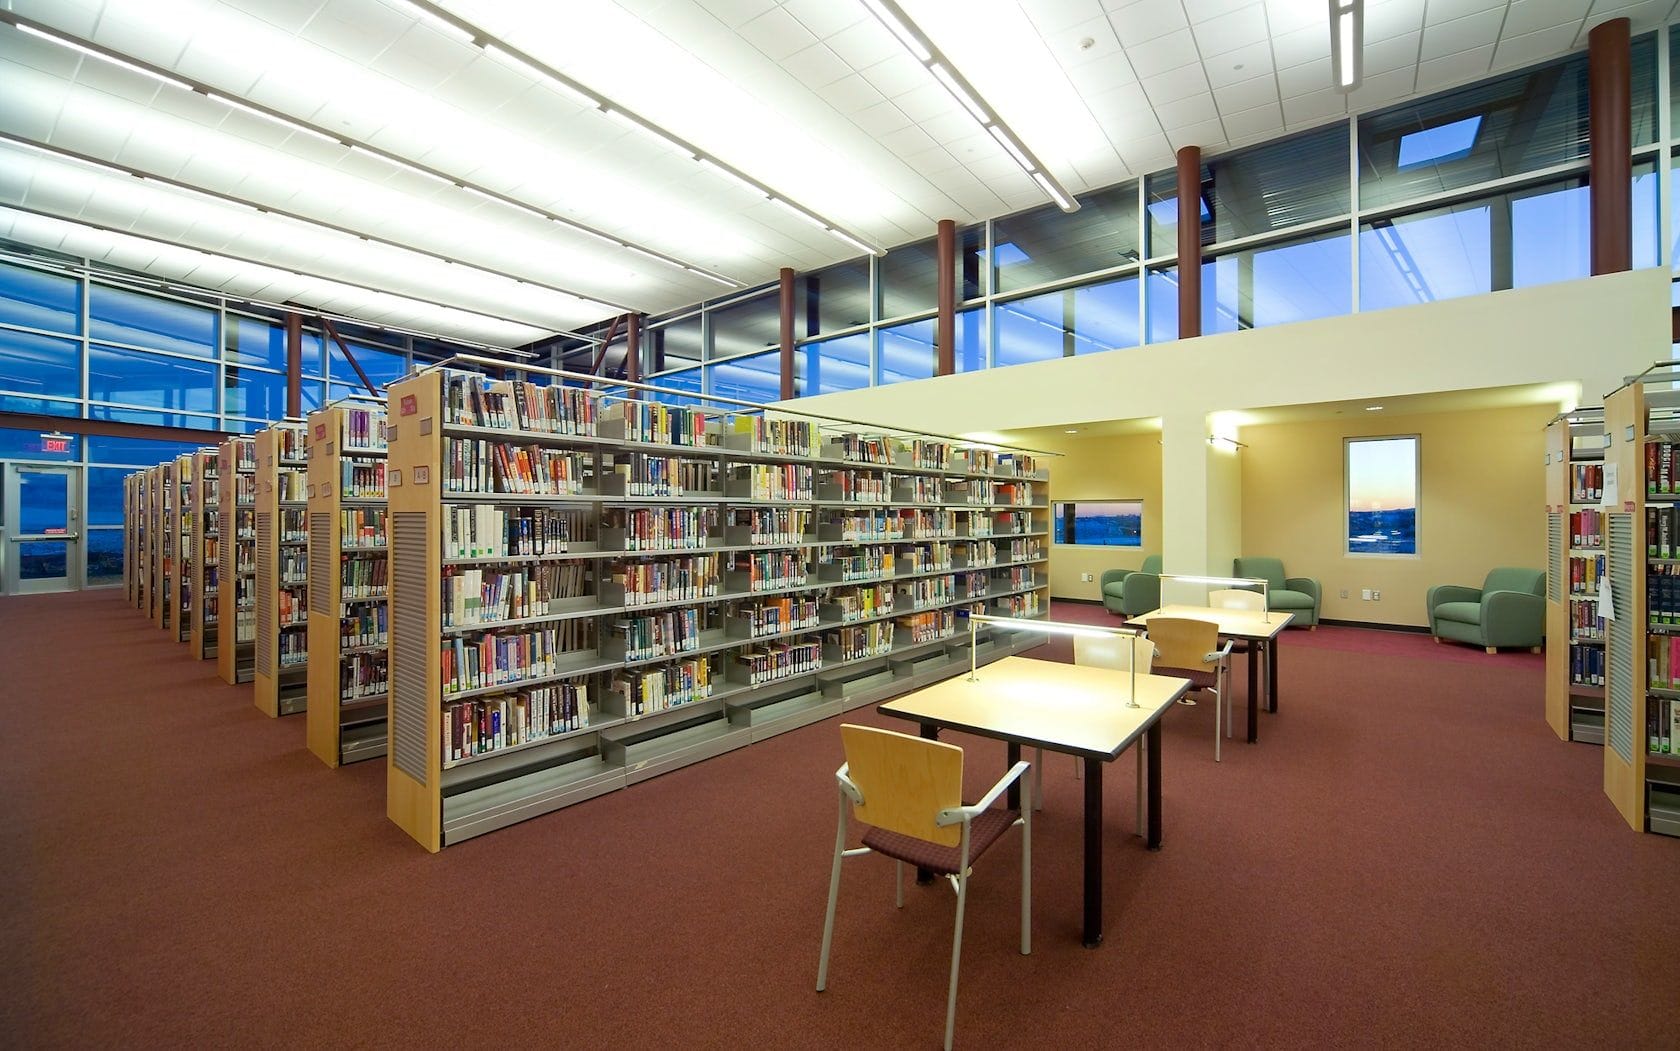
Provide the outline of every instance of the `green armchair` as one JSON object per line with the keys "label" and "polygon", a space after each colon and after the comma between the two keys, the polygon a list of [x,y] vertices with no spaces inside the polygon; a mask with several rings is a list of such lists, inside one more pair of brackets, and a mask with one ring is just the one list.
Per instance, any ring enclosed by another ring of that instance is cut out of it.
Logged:
{"label": "green armchair", "polygon": [[1318,625],[1321,605],[1321,589],[1318,579],[1302,577],[1287,577],[1281,560],[1273,557],[1237,557],[1233,564],[1233,576],[1267,580],[1267,600],[1269,609],[1288,612],[1294,615],[1291,625],[1314,628]]}
{"label": "green armchair", "polygon": [[1125,616],[1135,616],[1160,607],[1160,578],[1163,557],[1156,555],[1145,556],[1140,570],[1115,569],[1102,572],[1100,580],[1100,588],[1105,608],[1111,612]]}
{"label": "green armchair", "polygon": [[1490,570],[1481,588],[1439,584],[1427,590],[1426,601],[1431,633],[1437,641],[1450,640],[1482,646],[1491,654],[1501,647],[1526,647],[1538,651],[1544,640],[1545,601],[1544,596],[1545,575],[1542,570],[1503,567]]}

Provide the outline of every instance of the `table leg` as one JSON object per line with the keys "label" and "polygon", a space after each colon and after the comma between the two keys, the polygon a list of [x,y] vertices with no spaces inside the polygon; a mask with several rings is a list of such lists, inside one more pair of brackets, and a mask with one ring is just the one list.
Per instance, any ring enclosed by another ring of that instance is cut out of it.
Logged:
{"label": "table leg", "polygon": [[1103,762],[1087,757],[1084,761],[1084,859],[1083,945],[1088,948],[1098,947],[1102,940],[1102,772]]}
{"label": "table leg", "polygon": [[[923,723],[918,730],[922,739],[937,740],[939,733],[939,726]],[[916,874],[916,881],[919,885],[933,883],[936,876],[929,870],[918,866]]]}
{"label": "table leg", "polygon": [[1162,829],[1161,792],[1162,779],[1161,770],[1162,744],[1161,721],[1158,716],[1150,725],[1146,733],[1148,774],[1148,823],[1147,848],[1153,851],[1161,849]]}
{"label": "table leg", "polygon": [[1278,683],[1277,658],[1278,647],[1276,636],[1267,643],[1266,661],[1268,678],[1268,711],[1275,713],[1277,709]]}
{"label": "table leg", "polygon": [[1259,686],[1258,663],[1260,659],[1262,642],[1251,641],[1248,649],[1247,672],[1248,699],[1247,703],[1248,721],[1248,743],[1257,743]]}
{"label": "table leg", "polygon": [[[1006,742],[1006,772],[1011,769],[1021,760],[1022,748],[1018,742]],[[1020,810],[1020,792],[1019,779],[1010,784],[1006,790],[1006,805],[1010,810]]]}

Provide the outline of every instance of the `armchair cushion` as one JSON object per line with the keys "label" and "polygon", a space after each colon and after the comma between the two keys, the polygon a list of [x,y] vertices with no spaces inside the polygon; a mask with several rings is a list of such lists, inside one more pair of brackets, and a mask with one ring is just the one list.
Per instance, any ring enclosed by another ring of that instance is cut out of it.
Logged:
{"label": "armchair cushion", "polygon": [[1269,608],[1294,614],[1292,626],[1315,626],[1318,622],[1322,597],[1320,583],[1314,578],[1286,576],[1281,559],[1265,556],[1237,557],[1233,563],[1233,576],[1267,580],[1267,600]]}
{"label": "armchair cushion", "polygon": [[1107,570],[1101,575],[1100,588],[1105,607],[1111,612],[1129,616],[1147,612],[1159,606],[1159,576],[1162,560],[1159,554],[1144,557],[1141,570]]}
{"label": "armchair cushion", "polygon": [[1480,602],[1471,601],[1444,602],[1436,606],[1434,611],[1436,618],[1461,624],[1480,625],[1482,617],[1482,606]]}

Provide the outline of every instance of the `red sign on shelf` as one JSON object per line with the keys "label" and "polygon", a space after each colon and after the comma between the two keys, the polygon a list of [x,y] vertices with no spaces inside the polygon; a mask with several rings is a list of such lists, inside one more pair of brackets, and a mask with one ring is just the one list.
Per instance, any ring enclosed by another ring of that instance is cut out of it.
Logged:
{"label": "red sign on shelf", "polygon": [[400,404],[400,415],[405,416],[412,415],[417,412],[417,400],[415,395],[406,395],[402,397]]}

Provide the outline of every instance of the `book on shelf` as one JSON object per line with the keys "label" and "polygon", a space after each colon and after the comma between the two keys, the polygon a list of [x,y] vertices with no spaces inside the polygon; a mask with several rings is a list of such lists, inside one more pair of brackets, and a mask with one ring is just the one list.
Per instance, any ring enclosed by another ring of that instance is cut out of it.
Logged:
{"label": "book on shelf", "polygon": [[444,693],[457,693],[556,675],[561,658],[597,651],[595,620],[586,617],[518,631],[489,631],[475,638],[459,635],[442,638],[440,651]]}
{"label": "book on shelf", "polygon": [[1670,565],[1655,565],[1648,568],[1646,593],[1648,614],[1650,623],[1660,625],[1680,625],[1680,566]]}
{"label": "book on shelf", "polygon": [[340,462],[340,497],[348,499],[367,499],[382,500],[387,498],[386,479],[386,463],[382,461],[367,461],[343,458]]}
{"label": "book on shelf", "polygon": [[1654,698],[1649,699],[1647,706],[1647,752],[1654,755],[1680,755],[1680,702],[1672,698]]}
{"label": "book on shelf", "polygon": [[442,579],[442,622],[445,627],[461,627],[486,623],[547,616],[557,601],[586,595],[585,566],[579,562],[536,564],[503,570],[474,568],[446,567]]}
{"label": "book on shelf", "polygon": [[1596,503],[1602,499],[1603,491],[1603,467],[1601,463],[1584,464],[1576,463],[1570,465],[1571,494],[1570,503]]}
{"label": "book on shelf", "polygon": [[572,543],[587,541],[587,512],[544,508],[520,509],[481,504],[469,506],[452,506],[443,508],[443,558],[462,559],[558,555],[567,553]]}
{"label": "book on shelf", "polygon": [[734,651],[731,659],[742,680],[749,685],[761,685],[821,670],[822,666],[821,640],[801,639],[796,641],[755,644]]}
{"label": "book on shelf", "polygon": [[340,440],[342,449],[367,452],[383,452],[387,450],[388,424],[383,408],[375,409],[354,408],[345,406],[343,416],[343,425]]}
{"label": "book on shelf", "polygon": [[596,398],[583,388],[564,386],[544,386],[521,381],[485,382],[482,377],[448,372],[443,378],[442,402],[447,423],[457,425],[509,430],[520,430],[557,435],[592,436],[597,433],[598,405]]}
{"label": "book on shelf", "polygon": [[714,544],[718,526],[718,509],[714,507],[636,507],[632,508],[608,508],[603,511],[601,541],[603,549],[631,551],[674,551],[709,547]]}
{"label": "book on shelf", "polygon": [[895,626],[895,622],[889,619],[876,621],[866,624],[842,627],[824,634],[825,656],[834,661],[850,661],[884,656],[892,652]]}
{"label": "book on shelf", "polygon": [[687,459],[680,457],[645,453],[636,451],[603,454],[606,461],[601,477],[600,494],[604,496],[621,496],[667,498],[687,496],[720,496],[718,466],[715,461]]}
{"label": "book on shelf", "polygon": [[342,547],[381,548],[386,547],[387,523],[387,510],[383,508],[359,507],[340,510],[340,542]]}
{"label": "book on shelf", "polygon": [[557,685],[520,690],[514,693],[461,701],[446,706],[442,722],[444,734],[443,753],[446,762],[457,762],[550,737],[587,728],[590,724],[589,687],[584,683],[563,683]]}
{"label": "book on shelf", "polygon": [[1570,682],[1577,685],[1590,686],[1604,686],[1605,650],[1601,647],[1575,646],[1570,649]]}
{"label": "book on shelf", "polygon": [[610,624],[608,637],[614,644],[608,655],[621,661],[643,661],[675,656],[700,649],[704,613],[700,607],[674,609],[619,618]]}
{"label": "book on shelf", "polygon": [[721,590],[721,556],[713,554],[645,561],[615,561],[608,569],[608,580],[612,583],[615,602],[603,603],[631,606],[677,601],[696,601],[716,596]]}
{"label": "book on shelf", "polygon": [[359,603],[345,607],[340,613],[340,646],[344,649],[349,649],[388,645],[388,609],[385,603]]}
{"label": "book on shelf", "polygon": [[706,700],[711,696],[715,675],[714,658],[710,656],[697,656],[654,667],[614,670],[606,690],[620,699],[627,717],[635,718]]}
{"label": "book on shelf", "polygon": [[[1603,548],[1605,544],[1605,519],[1604,512],[1598,509],[1584,509],[1570,513],[1571,546],[1579,548]],[[1647,521],[1649,541],[1650,526],[1654,525],[1648,513]],[[1654,511],[1656,507],[1647,510]]]}
{"label": "book on shelf", "polygon": [[388,693],[388,659],[386,653],[351,653],[342,656],[339,672],[340,703],[383,697]]}

